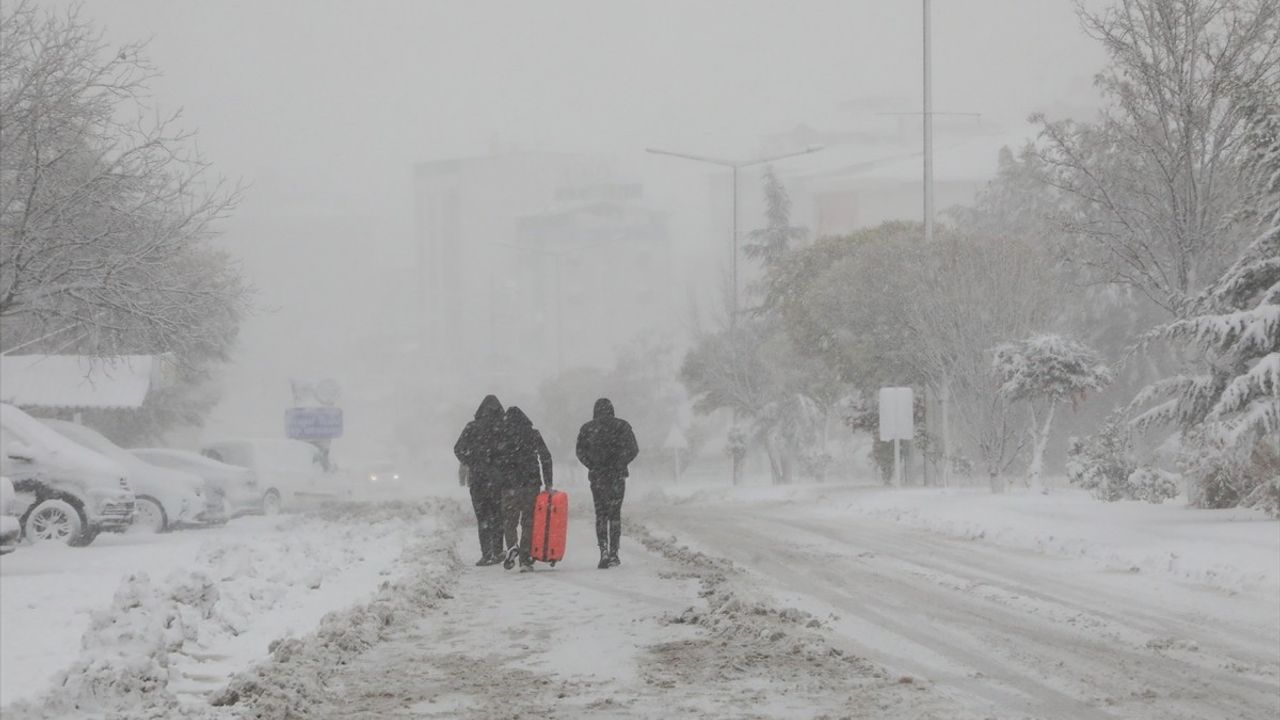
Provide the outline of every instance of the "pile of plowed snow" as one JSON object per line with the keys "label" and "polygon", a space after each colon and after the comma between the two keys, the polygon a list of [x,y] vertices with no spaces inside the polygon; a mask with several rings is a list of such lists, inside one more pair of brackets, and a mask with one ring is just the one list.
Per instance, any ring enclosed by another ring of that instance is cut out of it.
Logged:
{"label": "pile of plowed snow", "polygon": [[[139,570],[119,578],[112,604],[93,612],[74,659],[38,691],[3,709],[4,718],[173,717],[180,714],[205,714],[209,696],[225,687],[230,678],[297,638],[309,636],[329,622],[326,615],[376,598],[387,584],[418,572],[422,539],[442,536],[442,519],[454,515],[453,508],[430,502],[341,507],[275,521],[272,532],[210,534],[191,562],[159,579]],[[22,622],[6,613],[5,624]],[[43,613],[43,622],[57,622]]]}

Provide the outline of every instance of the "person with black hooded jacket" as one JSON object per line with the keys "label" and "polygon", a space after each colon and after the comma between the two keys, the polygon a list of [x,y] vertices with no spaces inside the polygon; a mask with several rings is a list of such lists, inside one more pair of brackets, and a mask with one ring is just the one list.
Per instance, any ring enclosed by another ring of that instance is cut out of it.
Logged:
{"label": "person with black hooded jacket", "polygon": [[531,555],[533,510],[537,495],[542,487],[551,489],[553,481],[552,457],[542,436],[525,413],[519,407],[511,406],[507,410],[498,452],[504,479],[502,509],[505,539],[508,549],[503,565],[509,570],[519,558],[521,572],[532,570],[533,566]]}
{"label": "person with black hooded jacket", "polygon": [[503,429],[504,411],[496,396],[490,394],[483,399],[472,420],[464,428],[454,447],[455,456],[464,467],[477,521],[479,539],[482,556],[476,566],[495,565],[503,560],[503,530],[501,518],[501,496],[503,485],[502,470],[498,453],[498,446]]}
{"label": "person with black hooded jacket", "polygon": [[629,423],[615,416],[613,405],[607,398],[600,398],[595,403],[592,420],[583,425],[577,438],[576,451],[577,458],[586,468],[595,506],[597,539],[601,555],[598,567],[604,569],[621,564],[618,555],[621,531],[621,507],[625,493],[625,480],[629,476],[628,465],[638,456],[638,447],[634,433]]}

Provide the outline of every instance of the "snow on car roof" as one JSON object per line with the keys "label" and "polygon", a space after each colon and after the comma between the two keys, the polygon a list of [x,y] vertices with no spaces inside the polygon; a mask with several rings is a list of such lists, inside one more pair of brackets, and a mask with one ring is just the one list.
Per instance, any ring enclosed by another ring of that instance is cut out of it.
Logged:
{"label": "snow on car roof", "polygon": [[244,472],[244,468],[215,460],[187,450],[167,448],[136,448],[129,451],[146,461],[150,458],[169,458],[180,461],[188,465],[223,472]]}
{"label": "snow on car roof", "polygon": [[121,476],[127,475],[125,469],[118,463],[69,439],[21,410],[7,403],[0,403],[0,423],[24,442],[36,446],[31,449],[37,452],[55,454],[62,460],[84,466],[89,469]]}

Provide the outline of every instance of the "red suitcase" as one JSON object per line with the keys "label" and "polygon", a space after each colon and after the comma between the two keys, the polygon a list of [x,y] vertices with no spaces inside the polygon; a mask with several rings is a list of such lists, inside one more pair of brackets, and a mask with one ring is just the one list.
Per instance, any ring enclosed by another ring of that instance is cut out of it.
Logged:
{"label": "red suitcase", "polygon": [[541,492],[536,496],[532,521],[531,558],[536,561],[548,562],[553,566],[564,557],[567,535],[568,501],[567,493],[560,491],[551,490]]}

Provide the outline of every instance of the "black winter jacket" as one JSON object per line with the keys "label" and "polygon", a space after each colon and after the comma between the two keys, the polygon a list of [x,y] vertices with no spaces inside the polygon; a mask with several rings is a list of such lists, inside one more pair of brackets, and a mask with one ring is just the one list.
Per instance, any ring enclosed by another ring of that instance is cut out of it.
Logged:
{"label": "black winter jacket", "polygon": [[498,452],[504,480],[504,488],[538,488],[545,482],[548,488],[552,486],[553,478],[552,457],[540,432],[533,426],[531,421],[520,408],[513,406],[507,410]]}
{"label": "black winter jacket", "polygon": [[504,410],[495,395],[486,395],[475,414],[475,419],[467,424],[454,446],[455,457],[467,468],[467,483],[480,489],[495,488],[501,483],[501,467],[498,452],[504,421]]}
{"label": "black winter jacket", "polygon": [[582,426],[579,433],[576,446],[577,459],[588,469],[588,479],[592,483],[622,480],[629,476],[627,465],[638,456],[638,447],[634,433],[628,422],[614,416],[614,409],[609,399],[601,398],[595,403],[593,419]]}

